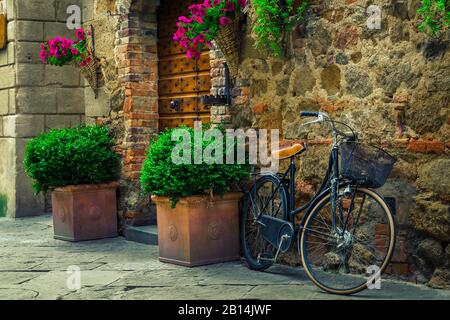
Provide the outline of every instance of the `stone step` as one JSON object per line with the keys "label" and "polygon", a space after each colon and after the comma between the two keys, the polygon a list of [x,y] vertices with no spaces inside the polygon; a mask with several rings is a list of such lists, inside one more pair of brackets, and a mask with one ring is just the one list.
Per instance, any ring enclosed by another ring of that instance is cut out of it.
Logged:
{"label": "stone step", "polygon": [[126,240],[150,245],[158,245],[158,233],[156,225],[148,225],[146,226],[128,226],[125,228],[124,235]]}

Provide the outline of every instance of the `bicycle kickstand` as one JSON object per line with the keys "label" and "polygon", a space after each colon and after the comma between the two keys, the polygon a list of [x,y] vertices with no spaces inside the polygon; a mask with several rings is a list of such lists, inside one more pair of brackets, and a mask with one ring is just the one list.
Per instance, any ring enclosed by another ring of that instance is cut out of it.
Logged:
{"label": "bicycle kickstand", "polygon": [[270,258],[262,257],[260,252],[258,255],[258,262],[262,260],[270,261],[271,262],[275,264],[281,251],[281,247],[283,246],[284,242],[290,239],[290,236],[286,234],[281,237],[281,240],[274,258]]}

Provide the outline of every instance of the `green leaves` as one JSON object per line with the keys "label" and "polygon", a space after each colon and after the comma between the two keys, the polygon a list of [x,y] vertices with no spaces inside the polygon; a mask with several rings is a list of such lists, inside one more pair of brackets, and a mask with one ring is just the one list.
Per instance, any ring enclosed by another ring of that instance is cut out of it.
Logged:
{"label": "green leaves", "polygon": [[37,193],[44,192],[53,187],[83,184],[97,184],[112,181],[117,168],[118,160],[117,156],[113,150],[114,143],[109,135],[109,131],[106,127],[92,126],[79,126],[81,127],[56,130],[52,130],[48,134],[44,133],[32,140],[27,144],[24,162],[26,172],[34,181],[34,188]]}
{"label": "green leaves", "polygon": [[421,0],[422,6],[416,10],[419,17],[419,22],[418,29],[429,34],[433,37],[438,37],[445,31],[447,31],[450,26],[450,0]]}
{"label": "green leaves", "polygon": [[[169,196],[176,203],[177,199],[181,197],[200,194],[204,194],[206,190],[212,190],[216,193],[223,194],[228,191],[231,185],[240,181],[249,176],[249,166],[243,164],[208,164],[203,161],[201,164],[194,164],[194,149],[198,148],[203,151],[209,147],[221,142],[214,139],[203,139],[200,143],[194,139],[194,131],[192,128],[180,127],[188,131],[191,139],[191,164],[175,164],[172,160],[172,151],[178,142],[172,141],[172,136],[173,130],[167,130],[159,135],[158,139],[152,142],[147,152],[147,157],[143,164],[141,179],[142,188],[144,192],[159,196]],[[226,139],[224,134],[223,144],[220,144],[223,149],[224,163],[228,152],[235,152],[236,146],[227,149],[225,143]],[[201,132],[204,138],[205,131]]]}
{"label": "green leaves", "polygon": [[253,4],[256,17],[253,26],[253,31],[256,36],[256,48],[264,49],[276,57],[281,57],[283,52],[284,43],[287,33],[290,32],[295,22],[303,20],[308,6],[308,1],[304,1],[296,10],[294,4],[294,0],[286,0],[282,1],[278,0],[253,0]]}

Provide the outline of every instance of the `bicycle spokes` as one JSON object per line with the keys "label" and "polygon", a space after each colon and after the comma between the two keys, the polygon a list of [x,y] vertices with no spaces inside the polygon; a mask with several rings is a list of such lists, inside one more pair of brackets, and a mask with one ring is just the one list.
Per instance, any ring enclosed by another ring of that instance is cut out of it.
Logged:
{"label": "bicycle spokes", "polygon": [[334,212],[330,196],[320,201],[307,220],[304,228],[302,240],[302,258],[313,279],[325,289],[341,291],[361,289],[364,285],[370,268],[384,268],[392,252],[393,238],[393,222],[389,211],[384,203],[375,195],[365,189],[348,194],[341,193],[336,199],[336,204]]}

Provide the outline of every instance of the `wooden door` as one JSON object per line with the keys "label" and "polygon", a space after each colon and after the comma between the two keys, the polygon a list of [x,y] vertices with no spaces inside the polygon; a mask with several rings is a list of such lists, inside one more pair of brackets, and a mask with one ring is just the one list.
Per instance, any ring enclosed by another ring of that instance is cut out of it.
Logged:
{"label": "wooden door", "polygon": [[180,15],[188,16],[188,11],[187,7],[195,1],[192,0],[173,0],[169,1],[162,1],[158,11],[158,27],[159,85],[159,102],[160,130],[176,127],[181,124],[193,126],[194,122],[199,120],[207,124],[210,120],[210,112],[209,107],[202,105],[200,100],[201,96],[210,94],[211,83],[210,68],[209,49],[206,47],[199,60],[186,58],[186,49],[182,48],[172,39],[173,35],[177,28],[176,23]]}

